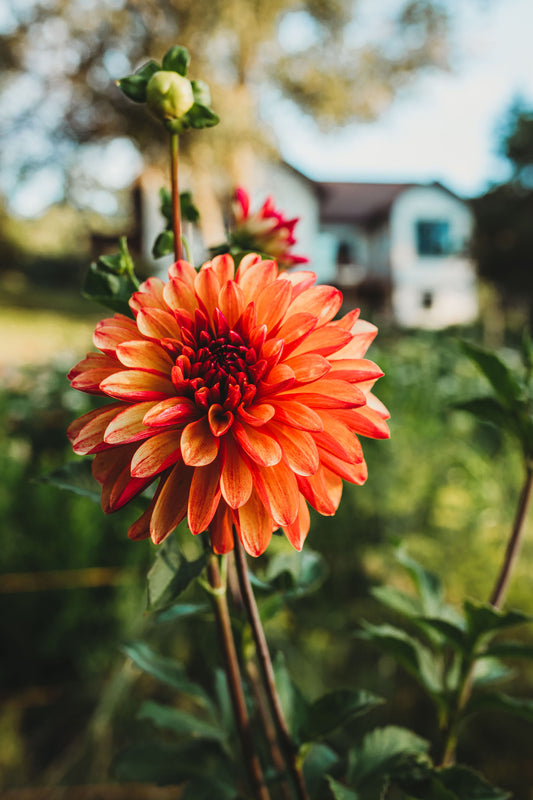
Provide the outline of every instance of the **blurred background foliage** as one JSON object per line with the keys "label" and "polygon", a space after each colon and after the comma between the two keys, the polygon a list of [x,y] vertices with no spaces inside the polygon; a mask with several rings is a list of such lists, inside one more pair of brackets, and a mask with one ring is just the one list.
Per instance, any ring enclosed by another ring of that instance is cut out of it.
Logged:
{"label": "blurred background foliage", "polygon": [[[164,654],[177,656],[202,683],[211,681],[213,625],[209,617],[155,626],[146,611],[145,575],[155,553],[150,543],[130,543],[124,535],[135,508],[106,518],[91,498],[61,491],[42,482],[42,477],[74,458],[64,436],[68,422],[90,408],[89,399],[70,391],[64,374],[90,346],[91,331],[103,312],[78,296],[97,233],[103,237],[132,222],[130,182],[141,170],[140,147],[152,163],[164,157],[151,120],[121,98],[111,82],[179,41],[192,51],[192,75],[208,80],[224,123],[184,154],[201,194],[223,194],[219,174],[227,170],[231,183],[244,178],[254,145],[275,154],[275,145],[265,125],[257,126],[261,92],[275,88],[326,127],[352,119],[371,120],[389,104],[397,90],[427,66],[446,68],[454,29],[442,4],[425,0],[401,0],[383,39],[363,40],[357,29],[357,2],[210,2],[95,0],[26,1],[10,5],[1,30],[0,79],[2,200],[0,204],[0,511],[2,522],[0,593],[2,636],[0,731],[0,788],[107,783],[114,755],[126,740],[142,741],[147,725],[134,717],[143,699],[170,700],[172,695],[136,670],[120,649],[130,638],[146,637]],[[390,442],[365,442],[370,477],[364,488],[347,486],[336,518],[314,516],[308,545],[323,554],[330,572],[321,590],[273,614],[266,627],[274,650],[283,650],[290,670],[310,698],[345,685],[366,688],[387,698],[387,704],[348,730],[355,735],[371,724],[400,723],[430,737],[436,723],[414,683],[393,661],[352,636],[361,619],[382,620],[383,610],[370,595],[370,588],[385,581],[406,589],[406,578],[393,559],[393,548],[399,539],[418,560],[441,575],[455,604],[465,596],[484,601],[490,592],[510,528],[521,480],[520,456],[501,433],[450,407],[454,401],[476,396],[482,380],[456,344],[456,335],[494,341],[494,309],[510,294],[528,297],[529,283],[504,285],[489,263],[481,272],[498,287],[479,329],[433,333],[382,330],[370,355],[386,371],[377,393],[392,411]],[[531,729],[511,718],[482,716],[469,727],[460,755],[521,800],[531,800]],[[520,200],[531,200],[531,114],[524,108],[517,113],[506,153],[518,165],[511,189]],[[527,538],[507,605],[532,613],[533,543]],[[284,52],[277,38],[283,19],[295,14],[309,34],[306,47]],[[523,317],[508,315],[506,331],[496,325],[496,340],[512,366]],[[14,210],[40,193],[49,204],[41,219],[19,219]],[[516,665],[516,694],[531,694],[533,676]],[[479,205],[479,255],[494,224]],[[516,213],[506,216],[503,243],[520,239]],[[107,166],[117,158],[117,140],[129,165],[116,180]],[[290,547],[278,538],[258,568]],[[526,246],[518,275],[527,280],[531,248]],[[189,600],[199,600],[198,589],[191,589]]]}

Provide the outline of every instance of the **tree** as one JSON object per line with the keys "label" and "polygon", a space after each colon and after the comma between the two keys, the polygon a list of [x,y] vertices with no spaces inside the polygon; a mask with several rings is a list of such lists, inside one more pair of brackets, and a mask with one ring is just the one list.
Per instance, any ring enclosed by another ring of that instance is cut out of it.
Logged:
{"label": "tree", "polygon": [[[190,0],[97,0],[89,4],[80,0],[34,0],[11,9],[0,44],[0,109],[6,110],[0,147],[14,189],[16,180],[56,163],[68,174],[79,161],[79,149],[120,136],[151,145],[150,157],[158,157],[160,140],[149,118],[121,97],[112,82],[179,41],[192,52],[191,76],[207,80],[214,94],[213,105],[224,121],[209,138],[209,152],[199,136],[186,154],[193,168],[212,173],[221,162],[242,164],[247,145],[257,145],[257,100],[264,86],[274,86],[324,126],[373,118],[389,105],[397,91],[425,66],[446,67],[449,19],[437,0],[397,0],[396,15],[380,27],[380,34],[365,42],[354,26],[357,3],[352,0]],[[298,33],[284,49],[278,42],[278,27],[289,20]]]}
{"label": "tree", "polygon": [[516,103],[509,113],[506,127],[500,149],[510,162],[512,173],[509,181],[493,187],[486,193],[473,201],[476,225],[473,243],[473,254],[477,261],[480,275],[493,283],[500,292],[505,303],[526,302],[533,322],[533,110]]}

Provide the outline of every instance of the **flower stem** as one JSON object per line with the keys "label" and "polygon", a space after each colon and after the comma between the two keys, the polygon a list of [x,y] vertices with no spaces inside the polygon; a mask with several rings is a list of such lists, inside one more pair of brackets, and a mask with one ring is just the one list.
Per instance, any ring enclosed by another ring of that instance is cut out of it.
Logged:
{"label": "flower stem", "polygon": [[264,780],[259,759],[254,748],[250,722],[245,702],[241,676],[232,631],[226,595],[225,586],[222,581],[216,555],[210,555],[207,567],[207,576],[211,591],[212,600],[217,622],[221,644],[224,654],[227,676],[236,725],[250,781],[254,791],[254,795],[257,800],[270,800],[270,796]]}
{"label": "flower stem", "polygon": [[180,201],[178,183],[178,164],[179,142],[179,135],[173,132],[170,137],[171,163],[171,185],[172,207],[172,221],[174,244],[174,256],[176,261],[180,260],[182,256],[181,224]]}
{"label": "flower stem", "polygon": [[525,524],[533,483],[533,465],[527,464],[526,475],[520,496],[510,537],[507,546],[501,570],[490,597],[490,604],[495,608],[500,609],[504,602],[515,564],[518,558],[525,529]]}
{"label": "flower stem", "polygon": [[297,749],[291,737],[285,720],[276,688],[273,667],[268,646],[250,581],[246,561],[246,557],[238,536],[234,532],[235,548],[235,561],[242,597],[252,632],[257,654],[258,662],[266,695],[276,729],[281,749],[295,788],[298,800],[309,800],[302,772],[297,759]]}
{"label": "flower stem", "polygon": [[[501,569],[488,602],[497,610],[503,606],[512,575],[514,567],[518,558],[525,529],[525,523],[533,486],[533,465],[528,464],[524,481],[518,503],[512,528]],[[442,766],[447,766],[455,763],[455,757],[458,735],[458,729],[464,709],[469,701],[474,685],[473,662],[465,671],[463,680],[459,689],[457,703],[450,715],[445,736],[442,761]]]}

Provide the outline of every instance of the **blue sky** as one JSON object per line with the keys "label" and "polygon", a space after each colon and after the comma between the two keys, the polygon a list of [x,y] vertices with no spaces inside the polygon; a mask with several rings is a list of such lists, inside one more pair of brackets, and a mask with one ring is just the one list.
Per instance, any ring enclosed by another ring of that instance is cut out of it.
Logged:
{"label": "blue sky", "polygon": [[434,70],[419,78],[398,96],[391,109],[373,124],[351,126],[333,134],[320,134],[308,120],[288,108],[284,108],[284,123],[275,125],[284,158],[299,169],[314,178],[332,180],[441,181],[463,197],[481,193],[490,183],[505,179],[507,172],[506,164],[497,154],[498,131],[513,99],[520,96],[533,106],[533,0],[479,0],[461,4],[456,0],[452,6],[457,12],[455,31],[455,53],[450,74]]}

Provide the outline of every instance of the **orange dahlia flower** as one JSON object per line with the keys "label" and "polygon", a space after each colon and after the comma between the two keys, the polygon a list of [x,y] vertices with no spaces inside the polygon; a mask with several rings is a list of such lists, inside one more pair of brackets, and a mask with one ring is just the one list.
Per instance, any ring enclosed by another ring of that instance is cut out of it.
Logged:
{"label": "orange dahlia flower", "polygon": [[67,433],[77,454],[95,454],[92,473],[102,486],[102,506],[106,513],[118,510],[155,480],[159,481],[148,508],[127,532],[132,539],[151,538],[157,545],[186,517],[192,534],[208,530],[214,552],[223,553],[233,549],[233,525],[248,553],[257,556],[265,550],[275,529],[281,526],[294,548],[301,549],[309,528],[308,503],[322,514],[333,515],[339,505],[343,479],[361,485],[368,473],[357,434],[377,438],[388,437],[387,410],[369,391],[382,371],[363,356],[378,330],[358,317],[358,310],[332,322],[342,303],[342,294],[332,286],[314,286],[315,274],[305,271],[279,275],[276,263],[253,255],[244,257],[236,273],[232,258],[225,254],[203,265],[198,272],[184,260],[170,267],[168,283],[150,277],[129,300],[135,319],[118,314],[97,324],[93,342],[100,352],[91,353],[68,373],[73,388],[114,399],[112,403],[89,412],[72,423]]}

